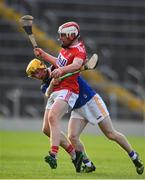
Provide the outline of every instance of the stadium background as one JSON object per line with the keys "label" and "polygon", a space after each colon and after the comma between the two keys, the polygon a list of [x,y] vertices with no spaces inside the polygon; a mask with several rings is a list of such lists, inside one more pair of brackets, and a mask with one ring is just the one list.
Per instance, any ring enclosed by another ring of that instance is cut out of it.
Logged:
{"label": "stadium background", "polygon": [[[84,179],[94,179],[98,178],[103,179],[107,178],[116,179],[134,179],[145,178],[145,173],[141,176],[137,175],[133,166],[130,162],[125,153],[120,149],[103,137],[97,135],[101,133],[99,129],[90,125],[83,131],[86,133],[81,136],[90,157],[96,165],[97,169],[94,173],[88,174],[76,174],[66,153],[62,150],[60,151],[59,166],[55,172],[52,172],[50,168],[44,163],[43,158],[46,154],[48,149],[48,139],[41,133],[42,119],[45,105],[45,101],[40,91],[40,82],[26,77],[25,70],[29,61],[34,58],[32,47],[27,36],[20,26],[19,21],[20,17],[27,14],[34,16],[34,23],[33,30],[40,47],[56,56],[59,49],[57,30],[58,26],[67,21],[76,21],[80,24],[81,30],[81,35],[87,47],[88,57],[97,52],[99,56],[99,64],[96,70],[83,73],[84,76],[103,98],[108,106],[114,125],[118,130],[126,135],[131,143],[140,154],[145,164],[145,0],[75,0],[71,1],[67,0],[0,0],[0,178],[23,179],[49,179],[63,179],[67,178]],[[67,122],[69,115],[62,120],[62,129],[67,130]]]}
{"label": "stadium background", "polygon": [[54,55],[57,55],[59,48],[57,32],[58,26],[67,21],[75,21],[79,23],[81,28],[81,35],[87,47],[88,57],[97,52],[99,56],[99,64],[96,70],[83,73],[84,76],[90,83],[101,95],[105,101],[111,114],[112,118],[115,122],[124,122],[128,121],[132,123],[139,123],[144,124],[145,116],[145,43],[145,0],[100,0],[92,0],[88,1],[78,0],[71,1],[63,0],[0,0],[0,119],[31,119],[36,119],[41,121],[44,111],[45,101],[40,91],[40,84],[39,82],[26,77],[25,69],[29,61],[34,58],[32,47],[27,36],[19,25],[19,18],[24,15],[29,14],[34,16],[34,25],[33,30],[39,45],[41,47]]}

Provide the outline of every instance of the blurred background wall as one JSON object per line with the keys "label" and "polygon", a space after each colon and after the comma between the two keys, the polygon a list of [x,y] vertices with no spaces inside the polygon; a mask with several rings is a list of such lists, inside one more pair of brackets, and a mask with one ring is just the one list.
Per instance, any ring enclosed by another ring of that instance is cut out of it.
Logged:
{"label": "blurred background wall", "polygon": [[98,53],[99,57],[99,64],[96,70],[92,72],[85,72],[83,75],[103,98],[107,105],[113,119],[116,120],[126,120],[142,122],[145,120],[145,0],[75,0],[71,1],[65,0],[0,0],[0,118],[42,118],[45,105],[45,101],[40,91],[40,82],[27,78],[25,71],[27,65],[30,60],[34,58],[32,46],[19,24],[19,18],[24,15],[29,14],[34,16],[34,33],[38,42],[39,46],[56,56],[59,48],[57,31],[58,26],[67,21],[75,21],[79,23],[81,30],[81,36],[85,43],[87,48],[88,58],[94,53]]}

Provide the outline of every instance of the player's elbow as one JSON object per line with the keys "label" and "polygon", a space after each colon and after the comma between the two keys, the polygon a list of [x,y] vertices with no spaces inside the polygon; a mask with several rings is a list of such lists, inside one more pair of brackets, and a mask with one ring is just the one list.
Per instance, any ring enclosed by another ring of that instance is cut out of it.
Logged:
{"label": "player's elbow", "polygon": [[75,65],[73,66],[77,69],[74,70],[78,70],[81,69],[81,68],[83,64],[83,60],[80,59],[76,61],[75,59],[73,63]]}
{"label": "player's elbow", "polygon": [[76,70],[80,70],[82,66],[81,64],[78,64],[75,66]]}

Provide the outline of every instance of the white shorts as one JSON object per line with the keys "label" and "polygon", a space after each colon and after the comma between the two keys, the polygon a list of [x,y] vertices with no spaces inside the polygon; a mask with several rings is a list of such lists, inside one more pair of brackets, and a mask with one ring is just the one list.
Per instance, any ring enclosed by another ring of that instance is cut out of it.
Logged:
{"label": "white shorts", "polygon": [[46,108],[47,109],[51,109],[51,108],[53,104],[57,99],[61,99],[66,102],[68,103],[69,107],[68,111],[69,110],[72,109],[78,97],[78,94],[76,94],[70,91],[65,89],[65,90],[56,91],[52,93],[51,94],[47,101]]}
{"label": "white shorts", "polygon": [[106,117],[110,114],[109,113],[105,104],[101,97],[98,94],[96,95],[89,101],[83,106],[81,108],[75,109],[71,112],[71,118],[75,118],[84,119],[88,121],[90,123],[94,125],[99,123],[100,122]]}

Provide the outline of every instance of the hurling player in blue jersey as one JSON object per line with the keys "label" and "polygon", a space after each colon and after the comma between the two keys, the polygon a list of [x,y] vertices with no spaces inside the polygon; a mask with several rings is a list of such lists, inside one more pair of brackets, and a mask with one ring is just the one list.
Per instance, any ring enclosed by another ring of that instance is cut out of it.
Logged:
{"label": "hurling player in blue jersey", "polygon": [[[143,164],[140,159],[138,153],[135,152],[130,144],[124,135],[114,129],[110,116],[105,104],[102,99],[88,84],[82,77],[78,77],[78,81],[80,89],[79,97],[76,103],[75,104],[73,111],[71,112],[71,116],[69,121],[68,130],[68,137],[75,149],[79,151],[84,151],[84,147],[81,142],[79,138],[81,133],[88,123],[94,124],[92,125],[98,124],[101,130],[107,138],[114,141],[120,145],[127,153],[131,159],[135,166],[138,174],[142,174],[144,172],[144,168]],[[85,163],[88,165],[92,166],[91,165],[88,161],[88,164],[86,159]]]}
{"label": "hurling player in blue jersey", "polygon": [[[127,153],[131,159],[135,166],[138,174],[142,174],[144,172],[144,168],[143,164],[140,159],[138,153],[135,152],[130,144],[124,135],[114,129],[109,113],[105,104],[101,97],[93,90],[83,78],[79,76],[78,81],[80,89],[79,96],[77,100],[71,113],[71,116],[69,121],[68,130],[68,137],[75,150],[79,152],[83,152],[83,161],[84,165],[82,170],[85,172],[91,172],[95,170],[95,166],[94,165],[88,158],[85,152],[85,149],[83,145],[80,140],[80,135],[88,123],[94,124],[92,125],[98,124],[101,130],[107,138],[114,141],[120,145]],[[42,90],[44,94],[47,88],[47,84],[49,87],[49,82],[45,82],[47,83],[44,83],[42,89]]]}

